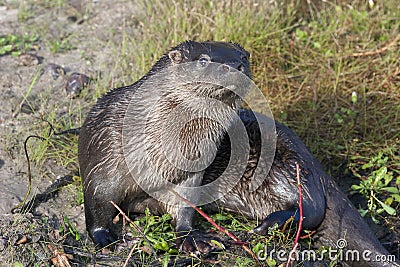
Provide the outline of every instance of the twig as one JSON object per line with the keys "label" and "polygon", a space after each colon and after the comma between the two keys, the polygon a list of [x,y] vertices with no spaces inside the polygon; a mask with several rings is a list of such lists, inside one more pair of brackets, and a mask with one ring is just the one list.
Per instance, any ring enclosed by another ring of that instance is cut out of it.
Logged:
{"label": "twig", "polygon": [[317,231],[316,230],[312,230],[311,232],[305,235],[298,237],[301,239],[306,239],[310,237],[316,233]]}
{"label": "twig", "polygon": [[302,189],[300,178],[300,168],[298,163],[296,161],[296,168],[297,184],[299,195],[299,211],[300,215],[297,232],[296,235],[294,242],[293,247],[289,255],[289,258],[287,262],[286,267],[289,267],[291,263],[292,259],[292,256],[295,252],[297,248],[300,235],[302,228],[303,217],[303,213],[302,198],[303,198]]}
{"label": "twig", "polygon": [[22,202],[13,208],[12,208],[11,212],[15,214],[16,210],[24,206],[31,192],[32,184],[32,180],[31,167],[30,160],[27,148],[27,142],[28,142],[30,138],[35,138],[39,139],[43,141],[47,139],[43,137],[35,135],[31,135],[27,137],[24,142],[24,150],[27,162],[28,176],[28,187],[27,192]]}
{"label": "twig", "polygon": [[287,220],[286,221],[281,230],[282,233],[284,233],[286,229],[289,224],[290,223],[294,220],[294,216],[292,216]]}
{"label": "twig", "polygon": [[185,198],[183,197],[173,190],[170,190],[170,191],[190,206],[194,209],[219,231],[225,234],[236,242],[238,242],[247,253],[252,256],[252,257],[256,262],[256,266],[259,266],[259,260],[255,254],[247,247],[245,242],[242,241],[232,233],[223,227],[218,225],[216,222],[203,211],[191,202]]}
{"label": "twig", "polygon": [[[41,120],[47,123],[50,127],[47,137],[40,136],[36,135],[29,135],[24,141],[24,151],[27,162],[28,185],[27,193],[26,193],[22,202],[16,206],[11,209],[12,214],[13,213],[17,212],[17,210],[21,208],[22,209],[29,206],[29,204],[33,204],[32,207],[27,210],[28,211],[35,207],[40,200],[31,199],[32,203],[30,203],[30,202],[26,204],[28,198],[31,192],[32,184],[31,162],[30,159],[28,151],[27,144],[30,138],[36,138],[40,140],[45,141],[49,139],[53,134],[56,135],[60,135],[68,133],[72,133],[76,134],[79,133],[79,128],[67,130],[62,132],[55,132],[54,126],[47,120],[43,118],[38,118]],[[55,188],[51,187],[54,185],[52,185],[48,188],[47,188],[43,196],[50,194],[49,191],[51,188],[51,191],[56,191],[60,189],[60,188],[65,185],[61,185]]]}
{"label": "twig", "polygon": [[130,261],[130,259],[132,256],[133,252],[135,248],[135,246],[131,246],[133,247],[131,248],[127,258],[126,259],[124,264],[123,267],[127,267]]}
{"label": "twig", "polygon": [[397,41],[398,41],[400,37],[398,35],[395,39],[385,46],[379,49],[374,51],[370,51],[354,53],[351,55],[354,57],[368,56],[373,55],[379,54],[384,52],[390,48],[391,46],[395,45]]}
{"label": "twig", "polygon": [[[46,202],[50,199],[55,197],[56,195],[60,190],[63,187],[73,183],[74,181],[74,176],[70,174],[59,178],[55,181],[48,187],[45,189],[43,193],[38,193],[33,196],[28,202],[24,202],[23,206],[19,207],[15,207],[21,209],[20,210],[25,213],[30,212],[34,215],[37,207],[42,203]],[[14,212],[15,208],[11,211]],[[28,186],[31,187],[31,185]]]}
{"label": "twig", "polygon": [[[141,234],[144,240],[148,243],[151,250],[156,260],[158,259],[157,256],[156,252],[152,246],[151,247],[151,242],[148,240],[146,236],[140,228],[124,213],[121,208],[112,201],[109,202],[120,212],[120,213],[127,221],[131,223],[136,230]],[[131,256],[132,253],[129,253],[129,255],[126,261],[128,263]]]}

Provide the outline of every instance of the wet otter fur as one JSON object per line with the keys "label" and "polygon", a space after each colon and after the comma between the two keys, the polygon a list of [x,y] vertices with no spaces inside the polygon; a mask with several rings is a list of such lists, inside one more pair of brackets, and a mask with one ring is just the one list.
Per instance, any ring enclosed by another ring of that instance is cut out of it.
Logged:
{"label": "wet otter fur", "polygon": [[[341,266],[400,266],[397,262],[381,262],[373,260],[388,254],[354,206],[331,178],[323,170],[322,166],[312,155],[300,138],[285,126],[275,121],[276,131],[276,147],[274,160],[269,171],[263,174],[267,176],[262,185],[253,193],[246,193],[248,183],[257,167],[260,148],[260,138],[267,138],[272,133],[260,133],[258,123],[271,123],[272,119],[252,111],[241,109],[239,115],[246,128],[250,141],[251,153],[246,171],[237,185],[227,194],[207,207],[210,212],[220,208],[241,214],[251,219],[266,218],[254,231],[264,235],[271,223],[282,224],[284,220],[293,215],[292,211],[297,209],[298,191],[296,184],[296,161],[300,166],[300,175],[303,186],[306,213],[311,214],[314,218],[313,222],[317,222],[322,218],[318,217],[323,215],[321,224],[314,225],[316,245],[321,245],[337,249],[337,241],[344,238],[348,244],[343,250],[343,254],[351,250],[356,250],[360,252],[360,257],[359,261],[343,261]],[[230,141],[227,136],[223,141],[214,162],[207,170],[203,183],[208,183],[216,179],[229,159]],[[365,261],[362,257],[361,253],[367,250],[371,252],[368,256],[372,261]],[[306,212],[314,206],[322,212]],[[295,220],[300,219],[295,215]],[[253,114],[257,114],[257,120]]]}

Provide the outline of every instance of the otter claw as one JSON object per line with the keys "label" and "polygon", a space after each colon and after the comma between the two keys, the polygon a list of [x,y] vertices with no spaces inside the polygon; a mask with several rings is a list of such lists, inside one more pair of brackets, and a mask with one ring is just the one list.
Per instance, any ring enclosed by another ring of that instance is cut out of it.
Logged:
{"label": "otter claw", "polygon": [[180,251],[187,253],[192,253],[198,256],[198,255],[202,254],[206,255],[213,251],[222,249],[215,243],[217,242],[211,242],[214,240],[221,244],[222,242],[216,233],[212,233],[208,232],[208,233],[196,230],[197,231],[185,232],[179,233],[176,242],[176,244]]}
{"label": "otter claw", "polygon": [[94,229],[92,236],[92,238],[95,244],[101,248],[103,248],[111,244],[116,242],[118,240],[114,235],[110,233],[110,231],[104,228],[99,228],[95,230]]}

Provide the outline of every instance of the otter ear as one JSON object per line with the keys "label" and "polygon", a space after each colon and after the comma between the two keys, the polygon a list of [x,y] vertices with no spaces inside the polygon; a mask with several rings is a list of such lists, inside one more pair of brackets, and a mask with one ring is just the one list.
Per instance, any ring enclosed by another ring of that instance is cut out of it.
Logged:
{"label": "otter ear", "polygon": [[181,51],[177,50],[173,50],[168,53],[168,56],[171,60],[173,64],[178,64],[182,63],[182,62],[184,58],[184,56]]}

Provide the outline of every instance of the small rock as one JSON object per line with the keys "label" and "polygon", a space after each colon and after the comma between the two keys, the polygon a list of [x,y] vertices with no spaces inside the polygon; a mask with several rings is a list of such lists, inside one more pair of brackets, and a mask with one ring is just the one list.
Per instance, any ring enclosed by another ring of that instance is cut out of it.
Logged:
{"label": "small rock", "polygon": [[28,242],[28,238],[24,235],[15,243],[18,245],[24,244]]}
{"label": "small rock", "polygon": [[38,234],[34,234],[36,235],[33,235],[32,240],[33,243],[37,243],[42,237],[42,236]]}
{"label": "small rock", "polygon": [[35,112],[34,108],[30,105],[24,101],[21,106],[20,111],[21,112],[27,114],[31,114]]}
{"label": "small rock", "polygon": [[78,73],[75,72],[70,75],[67,80],[66,89],[67,95],[72,98],[78,96],[82,89],[83,88],[88,85],[89,81],[89,77],[84,74]]}
{"label": "small rock", "polygon": [[8,245],[8,239],[5,237],[1,236],[0,239],[0,252],[4,250]]}
{"label": "small rock", "polygon": [[64,68],[61,66],[57,64],[53,63],[50,63],[46,65],[44,69],[45,71],[49,71],[52,76],[54,80],[57,80],[60,75],[64,76],[66,72]]}
{"label": "small rock", "polygon": [[25,53],[18,56],[18,65],[21,66],[35,66],[41,63],[42,59],[42,58],[32,54]]}
{"label": "small rock", "polygon": [[67,19],[68,21],[73,22],[77,22],[78,20],[77,16],[73,15],[72,16],[68,16]]}

